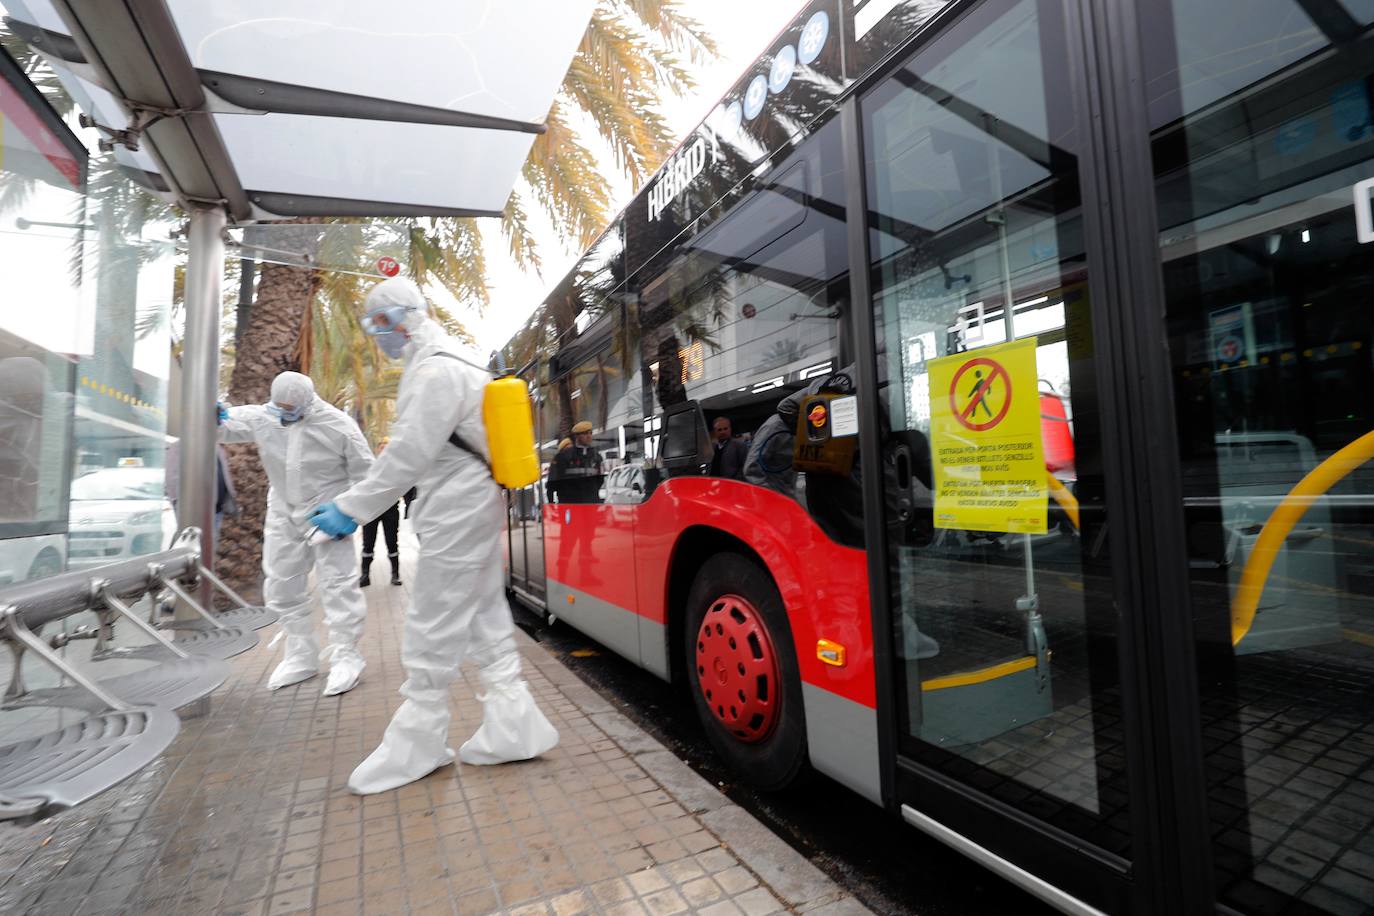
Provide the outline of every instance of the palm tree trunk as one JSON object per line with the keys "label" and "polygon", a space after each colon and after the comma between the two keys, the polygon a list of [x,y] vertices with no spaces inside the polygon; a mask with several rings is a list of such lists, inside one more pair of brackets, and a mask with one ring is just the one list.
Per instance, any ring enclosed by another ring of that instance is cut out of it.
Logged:
{"label": "palm tree trunk", "polygon": [[[269,399],[272,379],[282,371],[300,371],[297,346],[308,310],[318,287],[318,273],[311,269],[275,264],[261,265],[255,297],[246,327],[238,330],[239,345],[229,389],[229,401],[233,404],[263,403]],[[217,551],[221,573],[234,587],[255,591],[261,580],[261,552],[268,482],[254,445],[230,445],[229,461],[241,514],[224,520]],[[319,245],[317,227],[303,227],[299,233],[274,235],[274,246],[311,255],[312,261]]]}

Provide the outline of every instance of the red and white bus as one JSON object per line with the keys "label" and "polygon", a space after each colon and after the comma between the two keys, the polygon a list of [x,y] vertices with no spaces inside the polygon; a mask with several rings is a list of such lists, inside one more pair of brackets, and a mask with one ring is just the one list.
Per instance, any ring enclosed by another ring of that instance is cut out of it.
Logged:
{"label": "red and white bus", "polygon": [[805,7],[546,299],[504,354],[532,384],[545,479],[510,498],[509,585],[514,596],[689,691],[717,752],[747,780],[770,789],[816,769],[1069,912],[1368,912],[1374,891],[1374,473],[1370,473],[1374,334],[1374,6],[1364,0],[816,0]]}

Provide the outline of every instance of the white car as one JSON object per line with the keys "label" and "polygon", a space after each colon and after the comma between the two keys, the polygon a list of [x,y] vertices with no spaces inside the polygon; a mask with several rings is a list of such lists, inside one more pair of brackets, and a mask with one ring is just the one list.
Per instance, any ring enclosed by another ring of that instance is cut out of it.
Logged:
{"label": "white car", "polygon": [[620,505],[634,505],[644,501],[645,487],[645,478],[642,464],[633,463],[622,465],[612,469],[606,476],[605,484],[600,493],[605,504]]}
{"label": "white car", "polygon": [[176,530],[176,519],[164,490],[164,472],[162,468],[118,467],[97,470],[73,481],[71,487],[68,563],[69,570],[110,563],[163,550],[169,545]]}
{"label": "white car", "polygon": [[61,534],[42,535],[0,539],[0,586],[61,573],[64,568],[65,536]]}

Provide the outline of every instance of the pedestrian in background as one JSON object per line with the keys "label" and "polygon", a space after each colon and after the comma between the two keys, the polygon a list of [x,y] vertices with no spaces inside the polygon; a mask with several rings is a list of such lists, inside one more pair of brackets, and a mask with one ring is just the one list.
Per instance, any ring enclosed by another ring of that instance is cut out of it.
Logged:
{"label": "pedestrian in background", "polygon": [[[363,529],[363,545],[359,586],[366,587],[370,585],[370,567],[373,561],[378,528],[379,524],[383,529],[391,570],[390,583],[395,586],[403,584],[400,575],[398,531],[400,518],[399,502],[391,506],[379,516],[368,522]],[[379,444],[378,455],[382,453],[389,442],[389,438],[383,438]],[[406,508],[407,518],[409,514],[409,499]],[[413,487],[407,498],[415,491]]]}

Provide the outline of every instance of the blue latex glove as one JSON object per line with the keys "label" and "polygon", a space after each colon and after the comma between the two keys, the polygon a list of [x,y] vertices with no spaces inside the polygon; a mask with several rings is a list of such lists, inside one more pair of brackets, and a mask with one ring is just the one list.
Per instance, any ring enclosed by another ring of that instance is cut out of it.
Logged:
{"label": "blue latex glove", "polygon": [[217,402],[217,425],[222,425],[224,421],[228,419],[228,411],[222,402]]}
{"label": "blue latex glove", "polygon": [[332,501],[316,508],[309,517],[310,523],[331,536],[342,537],[352,534],[358,527],[357,522],[343,513]]}

